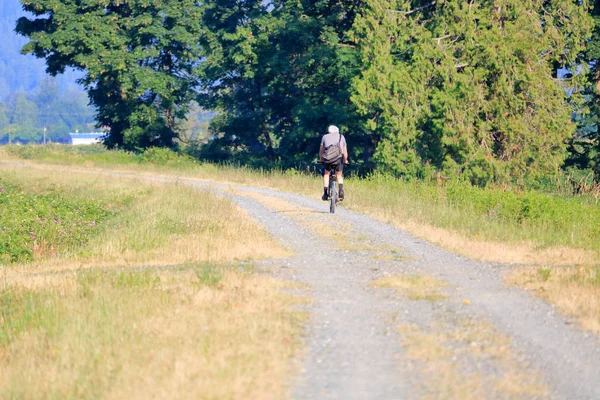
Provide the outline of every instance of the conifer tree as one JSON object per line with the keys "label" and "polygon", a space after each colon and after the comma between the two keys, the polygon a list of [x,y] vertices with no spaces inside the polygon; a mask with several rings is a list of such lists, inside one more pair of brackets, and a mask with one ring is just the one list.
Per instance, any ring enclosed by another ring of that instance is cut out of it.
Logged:
{"label": "conifer tree", "polygon": [[558,0],[492,0],[477,2],[450,0],[438,2],[421,1],[369,0],[369,5],[355,24],[365,70],[355,84],[353,99],[362,114],[368,117],[368,126],[379,138],[375,159],[384,168],[405,177],[428,176],[437,170],[449,177],[459,177],[478,185],[494,182],[512,181],[521,184],[558,171],[566,155],[566,142],[573,134],[575,126],[571,121],[571,108],[565,101],[565,88],[556,77],[556,66],[572,66],[580,55],[591,26],[586,1]]}

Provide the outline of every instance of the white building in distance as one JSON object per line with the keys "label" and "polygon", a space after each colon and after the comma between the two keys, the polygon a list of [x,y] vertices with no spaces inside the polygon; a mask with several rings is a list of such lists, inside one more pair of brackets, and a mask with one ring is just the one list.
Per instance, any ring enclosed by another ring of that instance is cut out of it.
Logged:
{"label": "white building in distance", "polygon": [[102,132],[81,133],[75,132],[77,133],[69,133],[71,140],[71,145],[89,145],[102,142],[101,141],[106,134]]}

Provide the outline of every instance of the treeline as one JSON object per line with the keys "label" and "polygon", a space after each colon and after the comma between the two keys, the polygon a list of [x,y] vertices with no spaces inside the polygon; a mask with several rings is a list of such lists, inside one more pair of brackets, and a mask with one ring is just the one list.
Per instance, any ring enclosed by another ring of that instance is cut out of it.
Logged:
{"label": "treeline", "polygon": [[94,117],[94,110],[88,106],[88,100],[86,94],[79,90],[69,90],[61,92],[58,82],[52,78],[45,78],[37,89],[29,93],[21,92],[14,92],[9,94],[4,101],[0,101],[0,144],[33,143],[43,143],[45,132],[46,142],[69,143],[69,132],[78,131],[83,132],[94,131],[96,125]]}
{"label": "treeline", "polygon": [[492,184],[535,185],[553,178],[566,166],[597,169],[598,134],[596,129],[598,73],[595,62],[598,32],[596,14],[600,11],[585,0],[495,0],[472,2],[459,1],[332,0],[212,0],[200,3],[194,0],[97,0],[81,3],[62,0],[20,1],[35,17],[18,19],[17,32],[32,39],[22,51],[45,59],[50,74],[59,74],[72,67],[83,72],[82,82],[97,113],[98,123],[111,128],[106,146],[135,150],[153,146],[177,147],[192,103],[217,113],[210,126],[210,134],[200,144],[187,142],[200,157],[216,160],[235,160],[249,164],[291,166],[314,161],[320,137],[329,123],[339,125],[348,138],[352,161],[362,169],[377,169],[407,178],[462,179],[481,186]]}

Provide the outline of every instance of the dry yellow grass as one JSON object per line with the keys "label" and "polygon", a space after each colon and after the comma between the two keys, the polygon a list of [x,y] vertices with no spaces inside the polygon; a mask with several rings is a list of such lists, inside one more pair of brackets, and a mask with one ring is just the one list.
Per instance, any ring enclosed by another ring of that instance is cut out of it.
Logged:
{"label": "dry yellow grass", "polygon": [[436,301],[446,299],[446,294],[441,290],[448,286],[445,281],[426,275],[394,275],[378,279],[372,282],[373,286],[385,288],[393,288],[412,300],[421,300]]}
{"label": "dry yellow grass", "polygon": [[555,305],[564,315],[576,318],[583,328],[600,335],[600,267],[580,266],[578,267],[550,267],[546,268],[534,267],[518,268],[511,271],[505,275],[505,282],[532,291],[541,298]]}
{"label": "dry yellow grass", "polygon": [[[546,397],[548,390],[542,383],[540,375],[524,364],[522,358],[512,349],[510,337],[497,329],[491,324],[472,317],[456,317],[446,313],[434,313],[431,317],[433,321],[426,326],[411,324],[400,325],[398,331],[409,358],[422,378],[424,399],[459,399],[463,400],[490,398],[519,398],[526,399]],[[376,280],[371,284],[377,287],[394,288],[402,295],[412,300],[444,301],[448,296],[442,290],[447,287],[447,282],[427,275],[395,275]]]}
{"label": "dry yellow grass", "polygon": [[292,309],[297,300],[281,291],[285,284],[266,277],[228,270],[212,281],[192,268],[178,272],[90,272],[67,275],[33,291],[13,285],[0,293],[12,297],[10,305],[0,299],[3,323],[0,333],[0,397],[40,399],[51,398],[92,398],[271,399],[288,398],[289,377],[295,373],[289,361],[300,348],[299,335],[304,315]]}
{"label": "dry yellow grass", "polygon": [[598,259],[597,252],[589,250],[561,247],[554,247],[541,249],[530,243],[503,243],[484,240],[476,240],[459,233],[427,224],[401,220],[392,218],[391,222],[402,229],[451,251],[475,260],[494,262],[521,263],[545,263],[562,264],[567,263],[584,264]]}
{"label": "dry yellow grass", "polygon": [[[97,173],[74,174],[63,171],[37,170],[1,166],[0,171],[4,180],[19,184],[29,191],[42,192],[52,187],[69,196],[97,199],[116,214],[92,240],[82,247],[63,250],[60,255],[26,264],[3,266],[0,276],[0,398],[122,398],[277,399],[289,397],[287,387],[297,368],[289,362],[300,348],[300,331],[305,316],[296,305],[303,300],[285,294],[280,290],[289,284],[233,267],[213,266],[223,262],[289,255],[241,210],[222,198],[180,185],[165,185],[145,182],[143,178],[108,177]],[[158,267],[152,270],[127,268],[141,265]]]}
{"label": "dry yellow grass", "polygon": [[423,378],[425,399],[459,399],[463,400],[491,398],[530,399],[546,398],[549,392],[542,382],[539,373],[530,370],[520,357],[512,350],[510,338],[487,323],[463,318],[450,323],[439,323],[426,329],[413,325],[403,325],[398,329],[409,357],[417,366]]}

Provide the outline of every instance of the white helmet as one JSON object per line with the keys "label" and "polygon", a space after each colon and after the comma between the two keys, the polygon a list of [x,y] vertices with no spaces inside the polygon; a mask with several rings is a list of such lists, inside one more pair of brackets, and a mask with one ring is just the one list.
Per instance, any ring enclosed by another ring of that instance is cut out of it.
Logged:
{"label": "white helmet", "polygon": [[339,128],[337,126],[331,125],[328,128],[328,133],[339,133]]}

